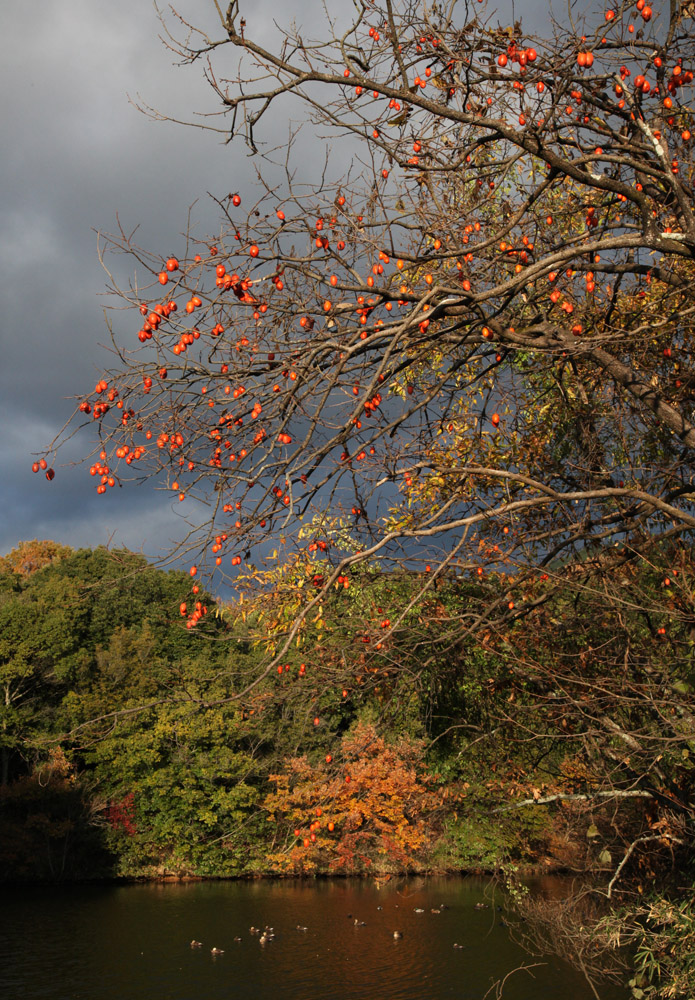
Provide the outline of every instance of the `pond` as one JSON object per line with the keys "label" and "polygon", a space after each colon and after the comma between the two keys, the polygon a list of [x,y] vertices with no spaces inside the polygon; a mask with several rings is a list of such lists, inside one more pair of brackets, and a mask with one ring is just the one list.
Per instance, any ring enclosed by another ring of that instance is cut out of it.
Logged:
{"label": "pond", "polygon": [[[556,959],[533,959],[511,940],[494,890],[486,881],[469,878],[393,879],[380,886],[373,880],[266,881],[5,888],[0,896],[3,917],[0,932],[0,996],[13,1000],[255,1000],[435,1000],[452,997],[475,1000],[495,996],[494,984],[513,971],[505,986],[503,1000],[586,1000],[592,995],[582,977]],[[601,992],[601,1000],[624,1000],[628,993],[612,988]],[[249,928],[262,929],[269,924],[275,933],[265,944]],[[210,954],[213,947],[225,952],[217,957]],[[193,939],[203,943],[198,949],[190,946]]]}

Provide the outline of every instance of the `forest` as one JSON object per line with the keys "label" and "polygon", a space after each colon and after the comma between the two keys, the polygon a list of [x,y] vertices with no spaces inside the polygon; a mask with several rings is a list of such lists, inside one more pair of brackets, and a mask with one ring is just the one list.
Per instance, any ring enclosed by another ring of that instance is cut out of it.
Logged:
{"label": "forest", "polygon": [[[0,560],[0,647],[2,784],[0,788],[0,880],[61,881],[74,879],[370,875],[381,878],[409,872],[490,872],[518,892],[523,875],[572,872],[581,887],[570,907],[518,897],[526,934],[590,967],[592,975],[625,975],[615,935],[637,944],[643,967],[658,982],[688,984],[694,916],[680,888],[692,879],[693,759],[693,624],[685,613],[695,571],[688,548],[675,544],[662,564],[632,560],[618,569],[622,605],[610,608],[601,593],[552,590],[541,576],[524,591],[535,610],[471,643],[455,627],[491,595],[509,587],[504,575],[441,579],[424,605],[421,601],[386,639],[388,615],[417,591],[419,580],[367,566],[328,594],[290,657],[260,683],[251,686],[264,652],[259,623],[268,620],[267,636],[289,611],[280,589],[247,603],[223,604],[199,588],[184,571],[162,571],[128,550],[73,550],[53,542],[24,542]],[[663,634],[657,607],[683,614],[683,625]],[[187,628],[188,607],[201,605],[197,628]]]}

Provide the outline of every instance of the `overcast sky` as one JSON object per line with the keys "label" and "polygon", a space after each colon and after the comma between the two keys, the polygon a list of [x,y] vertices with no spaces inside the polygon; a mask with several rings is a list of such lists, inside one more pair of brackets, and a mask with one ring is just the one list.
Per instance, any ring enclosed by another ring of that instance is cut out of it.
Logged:
{"label": "overcast sky", "polygon": [[[53,483],[31,472],[32,455],[46,447],[73,411],[71,397],[91,390],[107,357],[101,346],[108,338],[103,315],[105,277],[98,260],[96,230],[113,230],[117,214],[125,229],[140,225],[139,242],[148,249],[175,253],[192,202],[201,236],[214,229],[215,212],[205,192],[224,194],[234,189],[253,196],[254,165],[242,143],[224,146],[218,137],[168,122],[152,122],[129,102],[139,95],[153,107],[182,119],[217,108],[198,66],[180,67],[158,38],[162,28],[150,0],[18,0],[2,4],[0,74],[4,104],[0,182],[0,275],[2,302],[0,351],[0,555],[24,539],[47,538],[75,546],[124,545],[156,558],[183,529],[167,495],[145,486],[110,490],[98,497],[86,468],[57,466]],[[322,15],[319,0],[241,0],[250,33],[262,33],[269,44],[274,33],[273,18],[286,24],[294,14],[310,36]],[[214,25],[212,0],[184,0],[176,8],[196,24]],[[527,0],[516,4],[516,16],[540,25],[547,17],[550,0]],[[59,458],[59,463],[88,449],[86,438]],[[499,0],[501,23],[509,23],[511,0]],[[329,9],[340,11],[350,0],[327,0]]]}

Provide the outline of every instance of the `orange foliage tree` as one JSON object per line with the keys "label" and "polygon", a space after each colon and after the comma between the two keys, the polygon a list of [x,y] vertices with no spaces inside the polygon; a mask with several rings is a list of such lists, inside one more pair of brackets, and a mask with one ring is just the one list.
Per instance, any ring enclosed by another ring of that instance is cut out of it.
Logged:
{"label": "orange foliage tree", "polygon": [[23,577],[29,576],[33,573],[59,559],[69,556],[73,550],[68,546],[49,540],[39,540],[35,539],[30,541],[22,541],[10,552],[0,558],[0,573],[16,573]]}
{"label": "orange foliage tree", "polygon": [[275,870],[285,873],[307,873],[319,869],[347,874],[396,871],[401,872],[421,868],[426,861],[431,832],[426,819],[434,810],[435,798],[423,769],[424,743],[405,738],[394,744],[387,744],[373,725],[361,723],[342,738],[336,761],[330,753],[322,765],[311,765],[305,756],[289,760],[283,771],[269,778],[277,787],[263,802],[270,820],[277,824],[276,845],[283,845],[271,854],[269,860]]}

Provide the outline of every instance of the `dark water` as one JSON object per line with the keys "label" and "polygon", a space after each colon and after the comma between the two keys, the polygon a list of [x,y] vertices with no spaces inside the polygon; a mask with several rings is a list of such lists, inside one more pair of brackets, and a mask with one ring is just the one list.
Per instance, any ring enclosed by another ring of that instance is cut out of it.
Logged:
{"label": "dark water", "polygon": [[[242,882],[11,889],[0,893],[0,997],[4,1000],[263,1000],[437,1000],[454,997],[481,1000],[495,983],[518,966],[535,962],[511,941],[491,889],[484,882],[472,879],[393,880],[379,889],[371,880]],[[505,986],[503,1000],[589,1000],[591,993],[581,977],[554,959],[529,971],[514,972]],[[248,930],[251,926],[273,925],[276,937],[263,946]],[[624,1000],[626,993],[606,989],[601,1000]],[[200,950],[189,948],[194,937],[205,944]],[[223,956],[212,958],[211,947],[224,949]],[[475,902],[488,902],[488,909],[475,909]],[[402,940],[393,939],[393,930],[403,931]]]}

